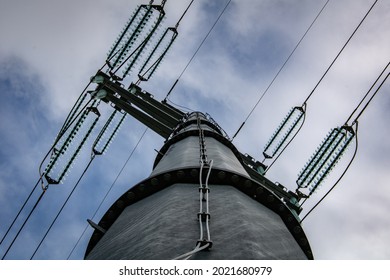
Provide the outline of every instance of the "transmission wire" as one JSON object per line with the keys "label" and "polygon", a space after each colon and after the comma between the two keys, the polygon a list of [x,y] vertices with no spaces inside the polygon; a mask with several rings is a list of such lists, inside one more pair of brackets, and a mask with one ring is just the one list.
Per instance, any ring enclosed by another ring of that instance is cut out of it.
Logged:
{"label": "transmission wire", "polygon": [[371,97],[364,107],[355,119],[354,122],[357,122],[360,117],[364,112],[368,106],[369,104],[376,95],[377,94],[379,90],[387,79],[389,77],[390,73],[389,72],[377,89]]}
{"label": "transmission wire", "polygon": [[206,35],[203,39],[198,47],[182,71],[179,76],[170,89],[164,99],[164,101],[166,101],[174,88],[189,66],[192,62],[195,57],[205,42],[224,13],[231,2],[233,0],[229,0],[226,4],[225,6],[210,29]]}
{"label": "transmission wire", "polygon": [[[368,95],[376,84],[380,78],[386,70],[389,65],[390,65],[390,62],[389,62],[382,71],[370,88],[364,96],[360,102],[357,106],[353,111],[346,121],[345,124],[347,124],[352,117],[356,112],[361,105],[367,97]],[[368,102],[369,103],[371,100],[368,101]],[[386,76],[385,81],[387,78]],[[359,116],[361,114],[360,112]],[[374,95],[376,94],[375,92]]]}
{"label": "transmission wire", "polygon": [[[132,150],[124,164],[113,182],[103,198],[98,207],[94,213],[91,219],[92,220],[94,219],[108,195],[111,191],[113,187],[116,183],[118,179],[122,173],[124,169],[133,155],[135,151],[144,137],[148,129],[149,128],[146,128],[140,137],[138,141]],[[72,254],[84,235],[88,227],[88,223],[80,236],[78,240],[69,254],[67,258],[68,260]]]}
{"label": "transmission wire", "polygon": [[323,6],[309,26],[294,48],[280,68],[270,83],[264,91],[243,122],[232,138],[232,142],[235,137],[236,137],[252,114],[257,107],[258,105],[267,93],[269,89],[273,84],[292,56],[295,52],[296,50],[312,27],[317,20],[319,16],[320,16],[327,5],[329,1],[330,0],[327,0]]}
{"label": "transmission wire", "polygon": [[16,240],[27,222],[37,206],[41,200],[46,191],[47,190],[43,190],[41,194],[37,200],[35,204],[28,215],[24,222],[17,233],[9,246],[6,251],[2,258],[3,261]]}
{"label": "transmission wire", "polygon": [[67,198],[63,204],[61,208],[54,219],[49,227],[38,245],[35,250],[30,259],[31,260],[32,260],[42,244],[46,237],[57,220],[59,216],[69,200],[75,190],[83,177],[90,166],[95,157],[95,155],[92,155],[90,160],[83,172],[74,186],[72,190],[69,194]]}
{"label": "transmission wire", "polygon": [[[57,137],[54,143],[49,150],[40,164],[39,169],[39,171],[40,177],[23,204],[11,224],[8,228],[5,234],[0,242],[0,246],[1,245],[21,213],[35,191],[41,181],[43,185],[43,183],[42,179],[44,175],[41,171],[41,168],[43,163],[54,147],[62,136],[71,125],[74,121],[80,115],[78,115],[71,121],[69,125],[65,127],[65,125],[69,117],[70,113],[69,114],[60,131],[62,131]],[[84,105],[86,106],[80,111],[82,112],[85,108],[88,105]],[[42,185],[43,189],[47,188]],[[80,96],[84,93],[85,90],[84,90]],[[73,110],[73,109],[74,108],[70,109]]]}
{"label": "transmission wire", "polygon": [[[84,110],[92,100],[92,98],[90,99],[73,119],[70,119],[72,112],[89,86],[91,85],[92,81],[89,81],[85,87],[80,94],[78,98],[69,112],[54,142],[47,153],[44,157],[39,166],[39,173],[40,177],[23,204],[11,224],[8,228],[5,234],[0,241],[0,246],[4,240],[7,236],[9,232],[12,228],[16,221],[26,205],[39,184],[41,181],[43,192],[47,190],[48,186],[43,186],[43,177],[45,174],[41,172],[42,165],[60,139]],[[41,196],[35,205],[24,222],[21,228],[23,228],[29,218],[39,202],[41,198]],[[99,69],[100,72],[108,63],[109,58]],[[10,246],[7,251],[3,257],[3,259],[10,249]],[[16,236],[11,245],[11,247],[17,237]],[[188,6],[185,12],[182,17],[187,11],[189,7]],[[17,235],[19,235],[21,229],[20,229]],[[150,0],[150,4],[154,3]],[[194,0],[192,1],[189,6],[191,5]],[[178,23],[179,23],[182,18],[181,17]]]}
{"label": "transmission wire", "polygon": [[[44,193],[48,188],[48,185],[44,186],[43,183],[43,179],[44,173],[41,172],[41,168],[43,163],[54,147],[62,136],[71,125],[74,122],[89,103],[92,100],[90,100],[79,113],[69,124],[68,126],[64,128],[66,121],[61,129],[62,130],[63,130],[61,135],[61,131],[54,143],[45,156],[41,163],[39,167],[39,171],[40,177],[28,196],[11,224],[8,228],[0,243],[1,244],[4,240],[13,226],[16,221],[21,213],[28,202],[32,195],[35,191],[40,182],[42,183],[42,188],[43,192],[32,209],[19,230],[17,234],[14,238],[10,246],[7,250],[7,251],[3,257],[4,258],[10,249],[23,228],[29,218],[34,210],[41,199]],[[67,118],[67,120],[70,114],[70,112]]]}
{"label": "transmission wire", "polygon": [[[75,108],[77,104],[92,82],[90,81],[85,87],[80,94],[78,98],[69,112],[54,142],[47,153],[44,157],[40,164],[38,169],[40,177],[23,204],[11,224],[8,228],[5,234],[0,242],[0,246],[8,234],[18,218],[26,205],[39,184],[41,182],[42,186],[42,190],[45,192],[47,189],[48,185],[46,186],[43,185],[43,181],[42,179],[45,174],[41,172],[42,165],[60,139],[73,123],[79,116],[84,109],[88,106],[92,99],[87,102],[87,103],[79,112],[73,119],[74,120],[69,119],[72,114],[72,112]],[[99,72],[107,65],[107,61],[100,67]],[[29,218],[32,214],[30,211]],[[32,208],[35,209],[36,205]],[[26,219],[23,226],[27,221]],[[20,228],[19,232],[22,230]]]}
{"label": "transmission wire", "polygon": [[184,12],[181,16],[177,23],[176,22],[175,28],[179,28],[178,27],[181,21],[185,15],[188,11],[192,4],[193,4],[194,0],[191,0],[190,4],[189,4]]}
{"label": "transmission wire", "polygon": [[346,168],[338,179],[334,184],[322,198],[315,204],[301,220],[300,223],[302,223],[307,217],[330,193],[337,185],[346,173],[350,167],[356,156],[358,149],[358,122],[356,122],[355,137],[356,144],[354,153],[351,159]]}
{"label": "transmission wire", "polygon": [[332,62],[327,69],[320,79],[311,92],[306,99],[303,104],[305,104],[310,98],[316,89],[328,72],[340,55],[347,45],[359,28],[365,19],[373,8],[377,2],[379,0],[375,0],[375,1],[370,8],[358,25],[353,32],[344,45]]}
{"label": "transmission wire", "polygon": [[[354,153],[352,157],[352,158],[344,171],[339,178],[326,194],[314,205],[302,219],[301,224],[305,218],[325,199],[336,186],[345,174],[351,165],[357,153],[358,147],[358,120],[360,117],[364,112],[372,100],[376,95],[379,91],[387,79],[389,77],[390,73],[388,73],[376,90],[370,98],[365,105],[360,111],[358,115],[354,120],[352,124],[356,126],[355,133],[356,145]],[[384,69],[380,74],[368,91],[362,99],[349,118],[347,119],[346,124],[347,124],[350,119],[367,97],[370,92],[375,85],[383,74],[389,65],[390,63],[388,63]],[[301,207],[303,204],[302,202]]]}
{"label": "transmission wire", "polygon": [[0,243],[0,246],[4,240],[13,226],[19,216],[27,203],[28,202],[32,195],[35,191],[40,182],[41,178],[39,178],[36,184],[31,191],[27,198],[22,206],[14,219],[11,224],[8,228],[5,234],[1,240]]}

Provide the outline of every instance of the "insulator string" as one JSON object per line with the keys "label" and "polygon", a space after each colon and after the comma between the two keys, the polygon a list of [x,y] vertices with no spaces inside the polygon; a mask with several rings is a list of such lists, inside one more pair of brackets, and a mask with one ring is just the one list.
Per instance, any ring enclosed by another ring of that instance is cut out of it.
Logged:
{"label": "insulator string", "polygon": [[[314,210],[330,192],[337,184],[341,179],[341,178],[345,173],[351,164],[356,155],[358,143],[357,144],[358,139],[357,136],[358,124],[358,120],[372,100],[376,95],[379,91],[387,79],[390,74],[389,72],[377,88],[365,105],[360,111],[359,113],[352,123],[352,126],[356,126],[356,130],[355,135],[356,145],[355,152],[353,156],[351,161],[344,172],[331,189],[324,196],[306,215],[302,220]],[[358,109],[363,103],[375,86],[382,76],[386,70],[390,63],[390,62],[389,62],[382,71],[374,82],[370,88],[353,111],[346,121],[344,127],[350,127],[348,123],[351,119]],[[305,197],[303,202],[302,202],[300,206],[302,207],[309,197]]]}
{"label": "insulator string", "polygon": [[306,108],[305,110],[304,108],[305,112],[303,115],[303,120],[300,126],[296,132],[292,137],[287,143],[281,151],[277,156],[266,169],[265,172],[265,173],[269,171],[269,170],[279,158],[283,153],[285,150],[295,138],[298,134],[304,125],[306,118]]}
{"label": "insulator string", "polygon": [[[370,8],[365,15],[348,39],[331,63],[327,69],[318,82],[302,104],[303,105],[301,106],[306,108],[307,104],[307,102],[311,96],[312,96],[316,89],[322,81],[327,74],[331,68],[343,51],[355,34],[366,18],[373,8],[377,2],[377,0],[371,5],[371,7]],[[292,141],[289,141],[287,145],[282,149],[282,152],[286,151],[285,150],[289,145]],[[292,139],[294,139],[303,126],[302,124],[300,128],[297,132],[296,132]]]}
{"label": "insulator string", "polygon": [[[358,149],[358,122],[356,122],[355,125],[356,126],[355,131],[355,141],[356,141],[354,153],[350,161],[345,169],[338,179],[334,184],[322,198],[315,204],[301,220],[300,223],[302,223],[313,210],[329,195],[341,180],[349,169],[356,156]],[[303,204],[302,202],[301,207]],[[305,199],[304,203],[306,201]]]}
{"label": "insulator string", "polygon": [[[81,92],[78,98],[69,112],[63,124],[60,129],[60,131],[51,147],[41,162],[38,169],[39,174],[39,178],[37,182],[21,207],[18,212],[11,224],[8,228],[0,243],[0,246],[4,240],[20,215],[26,205],[35,191],[40,182],[43,190],[46,191],[47,187],[43,185],[43,177],[45,174],[41,172],[42,165],[52,151],[53,149],[60,139],[71,126],[74,122],[80,115],[83,111],[89,104],[92,100],[88,101],[75,117],[77,111],[76,109],[77,105],[88,88],[92,83],[90,80],[85,87]],[[106,62],[100,67],[99,72],[108,64]],[[28,221],[26,219],[25,223]],[[82,101],[80,104],[81,105]]]}
{"label": "insulator string", "polygon": [[[344,171],[336,182],[324,196],[315,204],[301,220],[301,223],[305,220],[310,213],[325,199],[336,186],[345,174],[350,167],[353,161],[356,156],[358,149],[358,120],[359,118],[363,113],[369,104],[379,91],[379,90],[383,85],[388,77],[389,77],[390,73],[388,73],[369,100],[364,107],[360,112],[353,122],[354,123],[352,124],[356,126],[355,133],[355,138],[356,144],[354,153],[349,163]],[[359,104],[357,108],[361,105],[363,101],[368,95],[367,93]],[[374,84],[373,85],[368,92],[370,92],[375,84],[377,83],[378,79],[374,82]],[[378,78],[381,77],[384,72],[385,71],[382,71]],[[351,118],[353,114],[348,118],[347,122],[350,118]],[[387,68],[389,64],[385,67],[385,69]],[[300,205],[302,206],[303,204],[306,200]],[[356,109],[353,111],[356,112]]]}

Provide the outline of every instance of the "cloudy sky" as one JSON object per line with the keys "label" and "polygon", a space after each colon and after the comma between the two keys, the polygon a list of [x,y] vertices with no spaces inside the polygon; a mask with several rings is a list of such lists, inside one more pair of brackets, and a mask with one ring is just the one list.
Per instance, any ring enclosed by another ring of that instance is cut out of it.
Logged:
{"label": "cloudy sky", "polygon": [[[63,1],[34,0],[0,0],[0,89],[2,100],[0,106],[0,237],[2,237],[39,177],[38,167],[54,140],[68,112],[89,80],[104,63],[107,52],[126,21],[137,5],[148,1],[103,0]],[[233,0],[216,27],[182,77],[170,97],[172,102],[196,110],[208,112],[232,137],[326,1],[302,0]],[[356,158],[347,174],[327,199],[304,221],[303,225],[316,259],[390,259],[390,233],[390,159],[389,130],[390,85],[388,81],[359,120],[359,146]],[[342,125],[390,59],[390,1],[380,0],[308,102],[307,121],[297,138],[269,171],[266,177],[295,191],[297,174],[331,128]],[[292,106],[301,105],[374,1],[370,0],[330,0],[324,11],[233,142],[240,151],[262,160],[262,150],[271,134]],[[58,220],[34,257],[40,259],[66,259],[86,226],[86,219],[91,218],[107,190],[113,182],[145,128],[129,116],[107,154],[96,158]],[[196,0],[179,27],[179,36],[164,63],[152,80],[140,85],[159,100],[163,99],[226,4],[228,0]],[[87,163],[90,152],[87,147],[64,184],[51,186],[7,256],[11,259],[29,259]],[[164,140],[152,131],[148,131],[94,219],[97,223],[105,211],[123,192],[150,174],[156,150],[162,146]],[[354,152],[352,147],[319,191],[305,204],[304,215],[332,185],[343,170]],[[168,0],[165,9],[167,13],[166,25],[174,25],[190,1]],[[70,259],[82,259],[92,230],[88,229]],[[21,223],[20,220],[0,247],[0,254],[3,255]],[[39,196],[38,191],[28,206]]]}

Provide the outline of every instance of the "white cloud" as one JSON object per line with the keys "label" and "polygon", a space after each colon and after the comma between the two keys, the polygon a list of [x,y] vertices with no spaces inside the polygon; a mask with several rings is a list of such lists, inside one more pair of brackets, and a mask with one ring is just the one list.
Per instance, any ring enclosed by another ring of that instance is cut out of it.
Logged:
{"label": "white cloud", "polygon": [[[35,98],[27,97],[27,101],[18,111],[15,103],[9,103],[9,110],[1,111],[1,142],[7,142],[6,149],[16,152],[14,157],[7,157],[1,166],[9,165],[1,174],[1,201],[3,206],[11,198],[19,198],[0,219],[8,224],[24,195],[37,178],[36,167],[49,146],[66,114],[89,79],[104,62],[106,53],[136,4],[120,1],[12,1],[1,0],[0,19],[0,61],[8,61],[11,56],[23,62],[24,76],[11,80],[24,93],[28,93],[25,81],[36,82],[43,88],[34,88]],[[180,80],[171,96],[172,101],[191,108],[209,112],[232,137],[324,3],[316,1],[244,1],[232,2],[208,39]],[[386,84],[360,119],[358,155],[350,170],[337,188],[304,224],[316,257],[326,259],[354,258],[361,259],[389,258],[388,247],[389,222],[386,216],[390,199],[387,187],[390,148],[386,140],[390,134],[387,123],[389,99],[386,94],[390,89]],[[386,35],[390,27],[390,3],[380,0],[309,101],[306,125],[291,146],[269,172],[269,178],[295,190],[296,174],[330,128],[342,124],[389,60],[390,39]],[[343,0],[330,2],[314,26],[261,102],[234,142],[243,153],[247,152],[260,160],[263,145],[291,106],[300,105],[313,88],[371,4],[366,1]],[[63,214],[67,233],[80,229],[105,191],[113,181],[144,129],[137,122],[128,120],[107,156],[97,158],[74,199],[74,205],[85,205],[89,210],[75,207]],[[195,1],[179,28],[179,36],[167,58],[152,81],[140,85],[161,100],[177,78],[226,2]],[[135,154],[105,206],[109,205],[124,191],[149,174],[155,154],[154,148],[159,149],[163,140],[150,131],[139,148]],[[58,208],[77,178],[89,156],[86,151],[67,183],[56,188],[55,194],[63,192],[52,206]],[[174,24],[186,7],[188,1],[166,1],[167,25]],[[49,258],[64,258],[59,249],[50,253],[60,243],[53,233],[40,255]],[[305,212],[328,189],[334,178],[330,178],[321,192],[305,205]],[[31,236],[41,224],[29,227],[32,233],[24,240],[34,244],[41,236]],[[12,183],[12,195],[3,190],[12,175],[22,177]],[[72,236],[62,246],[69,248],[75,243],[76,236]],[[19,258],[26,257],[22,249],[16,249]],[[48,224],[49,216],[42,214],[43,220]],[[10,125],[18,125],[19,129],[12,129]],[[6,68],[2,67],[0,72],[3,76]],[[24,187],[17,188],[21,181]],[[61,223],[56,230],[61,231]]]}

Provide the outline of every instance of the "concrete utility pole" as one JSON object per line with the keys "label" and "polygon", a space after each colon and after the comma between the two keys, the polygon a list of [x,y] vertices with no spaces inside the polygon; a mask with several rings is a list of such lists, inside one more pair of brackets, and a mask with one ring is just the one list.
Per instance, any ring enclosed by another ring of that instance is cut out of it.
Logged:
{"label": "concrete utility pole", "polygon": [[311,248],[299,221],[298,215],[301,211],[296,194],[264,177],[265,166],[248,155],[240,153],[217,123],[209,115],[198,112],[186,114],[166,103],[157,101],[149,94],[133,84],[127,89],[104,73],[98,72],[94,79],[98,84],[95,94],[104,101],[113,103],[117,108],[130,114],[167,140],[158,153],[150,176],[127,191],[110,207],[98,224],[89,222],[95,228],[88,245],[85,255],[85,259],[272,259],[313,259]]}

